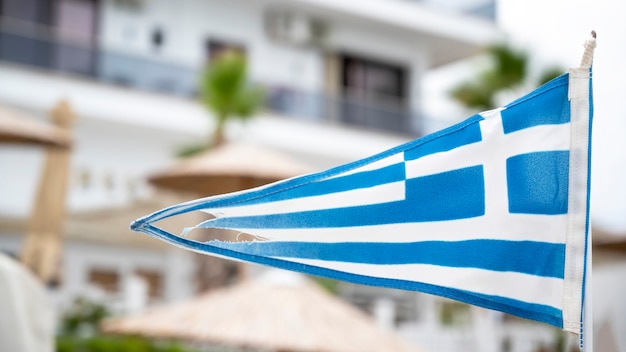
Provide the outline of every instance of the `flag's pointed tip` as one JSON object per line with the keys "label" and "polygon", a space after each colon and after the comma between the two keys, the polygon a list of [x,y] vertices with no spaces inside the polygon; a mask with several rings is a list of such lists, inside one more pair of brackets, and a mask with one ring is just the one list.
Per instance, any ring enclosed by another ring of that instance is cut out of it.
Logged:
{"label": "flag's pointed tip", "polygon": [[134,221],[130,224],[130,229],[134,231],[140,232],[144,224],[144,218],[141,218]]}

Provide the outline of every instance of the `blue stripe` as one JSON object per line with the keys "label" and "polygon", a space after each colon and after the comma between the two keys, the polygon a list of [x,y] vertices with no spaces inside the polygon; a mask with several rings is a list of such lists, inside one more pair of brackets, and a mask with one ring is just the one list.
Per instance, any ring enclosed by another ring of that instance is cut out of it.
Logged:
{"label": "blue stripe", "polygon": [[[412,160],[417,159],[426,155],[447,151],[469,144],[480,142],[482,139],[481,131],[478,123],[467,125],[463,128],[452,132],[441,138],[435,139],[410,149],[406,150],[404,154],[405,160]],[[480,115],[475,115],[467,120],[477,122],[485,119]]]}
{"label": "blue stripe", "polygon": [[405,168],[404,163],[398,163],[374,170],[364,171],[348,175],[317,181],[293,188],[287,189],[282,192],[271,194],[265,197],[250,200],[245,203],[247,205],[264,203],[306,197],[315,196],[371,187],[384,184],[401,181],[405,180]]}
{"label": "blue stripe", "polygon": [[219,247],[258,256],[307,259],[342,262],[384,265],[411,264],[427,264],[441,266],[465,268],[475,268],[503,272],[515,272],[545,277],[564,278],[565,244],[528,241],[514,241],[483,239],[460,241],[429,241],[402,243],[348,242],[332,243],[271,241],[263,242],[225,242],[213,241],[209,244]]}
{"label": "blue stripe", "polygon": [[416,291],[445,297],[489,309],[493,309],[521,317],[549,324],[559,328],[563,328],[562,311],[554,307],[545,305],[522,301],[500,296],[489,295],[413,281],[406,280],[382,278],[343,272],[331,269],[292,262],[285,260],[243,253],[214,246],[210,243],[201,243],[173,235],[147,223],[140,229],[145,233],[185,248],[192,250],[204,252],[274,267],[358,284]]}
{"label": "blue stripe", "polygon": [[[406,185],[406,200],[369,205],[325,209],[277,214],[270,214],[255,216],[232,217],[216,218],[202,223],[199,227],[236,228],[321,228],[347,227],[416,222],[453,220],[468,218],[484,215],[485,207],[484,184],[483,170],[482,166],[475,166],[407,180]],[[333,203],[326,206],[332,207]]]}
{"label": "blue stripe", "polygon": [[539,125],[568,123],[570,120],[570,106],[568,98],[568,85],[569,75],[565,74],[558,77],[524,97],[519,99],[508,105],[501,112],[504,133],[506,134],[527,128]]}

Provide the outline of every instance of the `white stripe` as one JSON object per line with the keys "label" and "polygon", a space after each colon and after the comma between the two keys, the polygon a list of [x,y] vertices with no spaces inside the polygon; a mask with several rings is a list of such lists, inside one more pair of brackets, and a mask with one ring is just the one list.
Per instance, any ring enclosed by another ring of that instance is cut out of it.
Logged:
{"label": "white stripe", "polygon": [[405,200],[405,181],[399,181],[371,187],[308,197],[298,198],[280,201],[240,206],[203,209],[203,211],[213,214],[219,213],[220,217],[231,216],[247,216],[258,215],[279,214],[312,210],[328,209],[345,207],[358,206]]}
{"label": "white stripe", "polygon": [[366,276],[391,279],[396,279],[426,283],[451,288],[474,292],[482,294],[500,296],[525,302],[545,305],[561,309],[563,296],[563,279],[548,278],[512,272],[500,272],[470,268],[458,268],[419,264],[381,265],[325,261],[308,259],[278,258],[287,261],[294,262]]}
{"label": "white stripe", "polygon": [[276,241],[329,242],[403,242],[428,241],[456,241],[478,239],[522,240],[555,243],[565,243],[564,235],[567,218],[566,214],[552,216],[525,214],[508,214],[504,217],[482,217],[450,221],[394,224],[337,228],[315,228],[263,229],[233,228],[233,230]]}
{"label": "white stripe", "polygon": [[[500,153],[510,156],[533,152],[560,150],[569,150],[569,136],[570,124],[560,124],[558,125],[544,125],[532,127],[504,135],[499,134],[489,135],[483,134],[484,141],[466,145],[446,152],[442,152],[424,156],[415,160],[406,161],[407,178],[413,178],[435,174],[456,169],[495,162],[503,158]],[[480,121],[482,131],[486,131],[501,128],[501,119],[494,119]]]}

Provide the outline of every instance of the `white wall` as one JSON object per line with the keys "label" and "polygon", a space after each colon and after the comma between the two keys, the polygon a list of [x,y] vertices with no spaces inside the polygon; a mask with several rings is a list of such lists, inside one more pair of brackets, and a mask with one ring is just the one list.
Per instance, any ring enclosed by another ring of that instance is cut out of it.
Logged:
{"label": "white wall", "polygon": [[[281,84],[303,89],[316,90],[320,88],[323,74],[319,52],[276,44],[269,41],[264,31],[263,18],[266,5],[263,1],[236,0],[232,1],[206,0],[185,0],[179,1],[154,0],[144,2],[142,7],[138,10],[130,12],[112,2],[105,2],[102,25],[102,41],[106,47],[119,50],[127,49],[133,53],[154,59],[178,63],[194,68],[201,68],[206,59],[205,45],[209,38],[239,44],[244,46],[250,59],[252,77],[256,80],[277,85]],[[151,46],[150,33],[155,27],[161,27],[165,33],[165,44],[160,52],[156,54]]]}
{"label": "white wall", "polygon": [[606,263],[598,264],[594,264],[594,270],[593,283],[594,287],[593,294],[595,337],[602,333],[601,328],[612,329],[612,334],[621,350],[626,350],[626,316],[626,301],[624,298],[624,292],[626,292],[626,258],[622,257]]}
{"label": "white wall", "polygon": [[[146,174],[168,165],[174,158],[176,148],[202,138],[207,138],[211,118],[201,106],[186,100],[134,91],[47,73],[0,65],[0,76],[11,84],[0,84],[0,102],[15,107],[38,120],[49,122],[48,111],[62,99],[67,99],[77,116],[73,129],[74,141],[70,165],[69,211],[85,210],[122,204],[128,200],[127,184],[134,179],[139,182],[138,192],[144,192],[141,183]],[[30,212],[38,183],[45,153],[44,148],[1,145],[0,153],[0,215],[26,217]],[[81,188],[77,176],[86,169],[91,175],[92,187]],[[106,190],[105,177],[112,177],[116,185],[114,192]]]}
{"label": "white wall", "polygon": [[162,289],[164,301],[172,301],[190,297],[194,293],[193,266],[190,254],[178,249],[163,251],[114,246],[76,242],[66,242],[63,246],[64,253],[62,267],[62,278],[63,284],[58,294],[64,301],[59,304],[65,305],[74,297],[89,294],[87,284],[90,271],[94,269],[103,269],[118,272],[120,280],[120,290],[118,298],[122,298],[123,286],[134,274],[136,270],[149,270],[162,273]]}
{"label": "white wall", "polygon": [[[110,208],[127,204],[134,199],[145,198],[150,192],[146,183],[146,176],[165,167],[174,162],[176,149],[200,138],[192,138],[187,135],[152,129],[126,125],[85,118],[77,123],[75,130],[76,142],[72,158],[72,168],[68,206],[70,212],[83,212],[91,209]],[[87,172],[90,178],[90,184],[85,187],[81,184],[80,175]],[[113,182],[112,188],[108,186],[109,179]]]}
{"label": "white wall", "polygon": [[23,216],[30,213],[32,206],[32,202],[35,196],[39,181],[40,170],[42,169],[44,148],[15,146],[6,146],[4,145],[0,147],[0,215],[8,217]]}
{"label": "white wall", "polygon": [[[250,58],[251,74],[255,80],[274,85],[281,85],[316,92],[322,91],[324,83],[324,53],[318,49],[298,47],[274,42],[267,37],[264,28],[264,13],[274,4],[268,1],[234,0],[230,1],[208,0],[186,0],[182,1],[152,0],[144,2],[142,8],[132,13],[117,6],[112,2],[105,2],[102,25],[102,40],[106,47],[128,50],[150,58],[176,62],[196,68],[201,67],[205,59],[205,41],[212,38],[244,45]],[[370,22],[317,13],[316,17],[326,20],[330,24],[329,51],[349,52],[384,61],[401,64],[411,69],[411,100],[415,108],[419,106],[421,74],[429,67],[428,49],[420,44],[420,39],[400,29],[377,25]],[[150,46],[150,31],[159,25],[166,32],[164,49],[156,54]],[[307,10],[296,10],[303,14]],[[288,3],[291,8],[298,7]]]}
{"label": "white wall", "polygon": [[[119,275],[120,292],[108,299],[113,299],[118,306],[123,303],[123,285],[138,270],[148,270],[162,273],[162,301],[171,302],[186,299],[195,294],[194,268],[195,264],[191,253],[177,248],[172,248],[165,250],[144,249],[133,247],[126,247],[67,240],[62,245],[63,254],[60,275],[62,282],[59,291],[52,292],[59,307],[67,306],[77,296],[87,296],[94,293],[94,288],[88,285],[89,272],[94,269],[102,269],[116,271]],[[15,234],[0,233],[0,250],[17,255],[20,253],[23,237]]]}
{"label": "white wall", "polygon": [[[170,164],[175,158],[175,152],[177,148],[200,138],[181,133],[177,133],[103,121],[80,115],[74,129],[74,143],[70,160],[69,183],[67,203],[69,212],[81,212],[124,205],[135,198],[144,198],[150,193],[144,179],[147,175]],[[45,156],[45,148],[22,146],[8,146],[2,145],[0,151],[0,215],[10,217],[27,218],[31,211],[41,176],[41,171]],[[81,183],[81,174],[88,174],[88,185]],[[109,181],[113,181],[113,187],[108,186]]]}

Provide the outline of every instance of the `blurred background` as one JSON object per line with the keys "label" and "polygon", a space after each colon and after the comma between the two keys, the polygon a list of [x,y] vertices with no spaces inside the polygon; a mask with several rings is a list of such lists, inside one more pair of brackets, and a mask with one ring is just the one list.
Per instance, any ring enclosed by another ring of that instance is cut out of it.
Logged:
{"label": "blurred background", "polygon": [[[503,104],[579,63],[584,43],[593,28],[599,34],[594,69],[595,118],[593,135],[592,196],[595,343],[597,351],[626,351],[626,251],[626,112],[622,82],[626,80],[625,5],[615,1],[405,0],[329,1],[325,0],[0,0],[0,253],[0,347],[15,351],[489,351],[517,352],[568,351],[577,348],[577,339],[548,326],[420,293],[369,287],[276,272],[194,254],[127,230],[132,220],[169,205],[195,198],[242,189],[360,159],[453,124],[477,112]],[[166,225],[177,233],[202,219],[177,219]],[[241,292],[249,292],[255,299],[250,303]]]}

